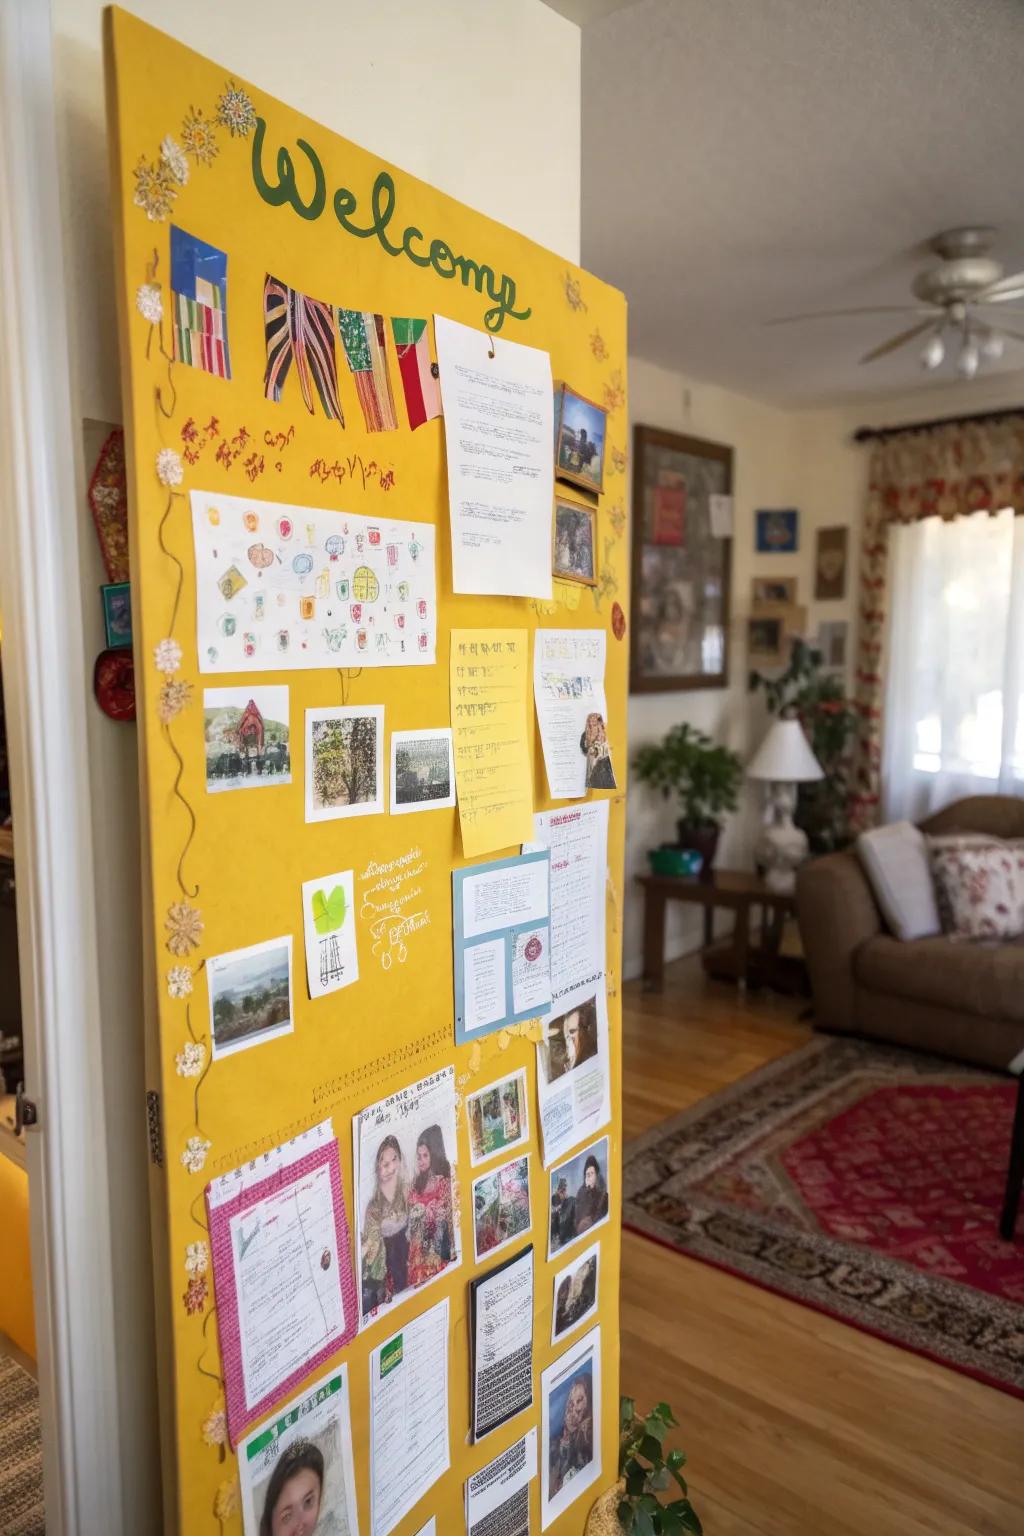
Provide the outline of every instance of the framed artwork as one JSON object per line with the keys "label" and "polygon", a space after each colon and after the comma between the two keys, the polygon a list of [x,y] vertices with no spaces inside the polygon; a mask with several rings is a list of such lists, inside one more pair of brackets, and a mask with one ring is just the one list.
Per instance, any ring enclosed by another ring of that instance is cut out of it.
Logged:
{"label": "framed artwork", "polygon": [[596,552],[596,508],[569,501],[556,500],[552,565],[552,574],[556,577],[594,587],[597,583]]}
{"label": "framed artwork", "polygon": [[597,494],[603,490],[606,425],[606,412],[604,408],[576,393],[564,382],[555,385],[554,409],[555,431],[555,473],[557,478]]}
{"label": "framed artwork", "polygon": [[840,671],[845,669],[847,662],[848,623],[844,621],[820,623],[818,633],[817,644],[822,654],[823,664],[826,669]]}
{"label": "framed artwork", "polygon": [[104,584],[100,589],[102,597],[106,643],[108,649],[130,648],[133,644],[130,592],[130,586],[128,582]]}
{"label": "framed artwork", "polygon": [[798,577],[774,577],[754,576],[751,582],[751,605],[754,610],[769,607],[786,607],[794,605],[797,599]]}
{"label": "framed artwork", "polygon": [[846,594],[847,569],[848,528],[844,526],[817,529],[816,537],[814,597],[816,601],[830,601],[843,599]]}
{"label": "framed artwork", "polygon": [[797,509],[761,509],[756,512],[756,552],[765,554],[797,552],[799,545],[799,515]]}
{"label": "framed artwork", "polygon": [[633,532],[632,596],[634,620],[630,686],[632,693],[726,687],[728,680],[728,651],[731,539],[715,536],[711,510],[712,498],[732,496],[733,450],[729,447],[638,424],[634,437]]}
{"label": "framed artwork", "polygon": [[790,643],[793,638],[803,634],[806,628],[806,608],[794,606],[761,609],[751,614],[748,620],[748,663],[763,667],[784,667],[789,659]]}

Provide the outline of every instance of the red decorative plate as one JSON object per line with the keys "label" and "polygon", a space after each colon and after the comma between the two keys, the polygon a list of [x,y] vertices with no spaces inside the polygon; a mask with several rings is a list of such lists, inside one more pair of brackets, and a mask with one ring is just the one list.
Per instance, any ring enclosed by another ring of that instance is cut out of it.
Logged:
{"label": "red decorative plate", "polygon": [[94,671],[94,692],[99,706],[108,717],[117,721],[134,721],[136,717],[136,706],[132,652],[121,649],[107,649],[100,653],[96,661]]}

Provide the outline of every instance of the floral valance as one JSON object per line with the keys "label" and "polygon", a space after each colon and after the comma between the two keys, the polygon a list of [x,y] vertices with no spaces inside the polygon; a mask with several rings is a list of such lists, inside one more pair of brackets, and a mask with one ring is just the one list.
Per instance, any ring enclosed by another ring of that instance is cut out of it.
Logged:
{"label": "floral valance", "polygon": [[982,511],[996,512],[1008,506],[1024,515],[1024,411],[994,418],[967,419],[914,431],[901,431],[876,443],[870,463],[869,523],[909,522],[931,515],[949,519]]}

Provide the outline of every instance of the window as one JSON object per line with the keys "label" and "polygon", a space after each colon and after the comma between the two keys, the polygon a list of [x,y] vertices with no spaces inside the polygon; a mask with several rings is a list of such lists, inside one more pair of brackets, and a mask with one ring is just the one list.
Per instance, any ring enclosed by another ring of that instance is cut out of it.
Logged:
{"label": "window", "polygon": [[1024,519],[1007,509],[994,516],[983,513],[946,522],[934,516],[891,529],[891,595],[883,758],[883,798],[886,817],[917,820],[962,795],[976,793],[1024,793]]}

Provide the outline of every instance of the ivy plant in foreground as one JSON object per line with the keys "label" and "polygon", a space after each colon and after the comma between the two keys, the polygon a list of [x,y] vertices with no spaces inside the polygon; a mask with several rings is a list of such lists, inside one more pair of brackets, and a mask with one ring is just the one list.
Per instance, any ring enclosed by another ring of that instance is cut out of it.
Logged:
{"label": "ivy plant in foreground", "polygon": [[[659,1403],[644,1417],[638,1416],[634,1400],[622,1396],[620,1406],[620,1433],[619,1474],[625,1485],[617,1510],[620,1527],[632,1536],[701,1536],[701,1523],[688,1498],[687,1485],[681,1470],[686,1461],[685,1453],[678,1449],[664,1450],[668,1430],[678,1426],[671,1409],[666,1403]],[[677,1495],[663,1504],[659,1496],[667,1492]]]}

